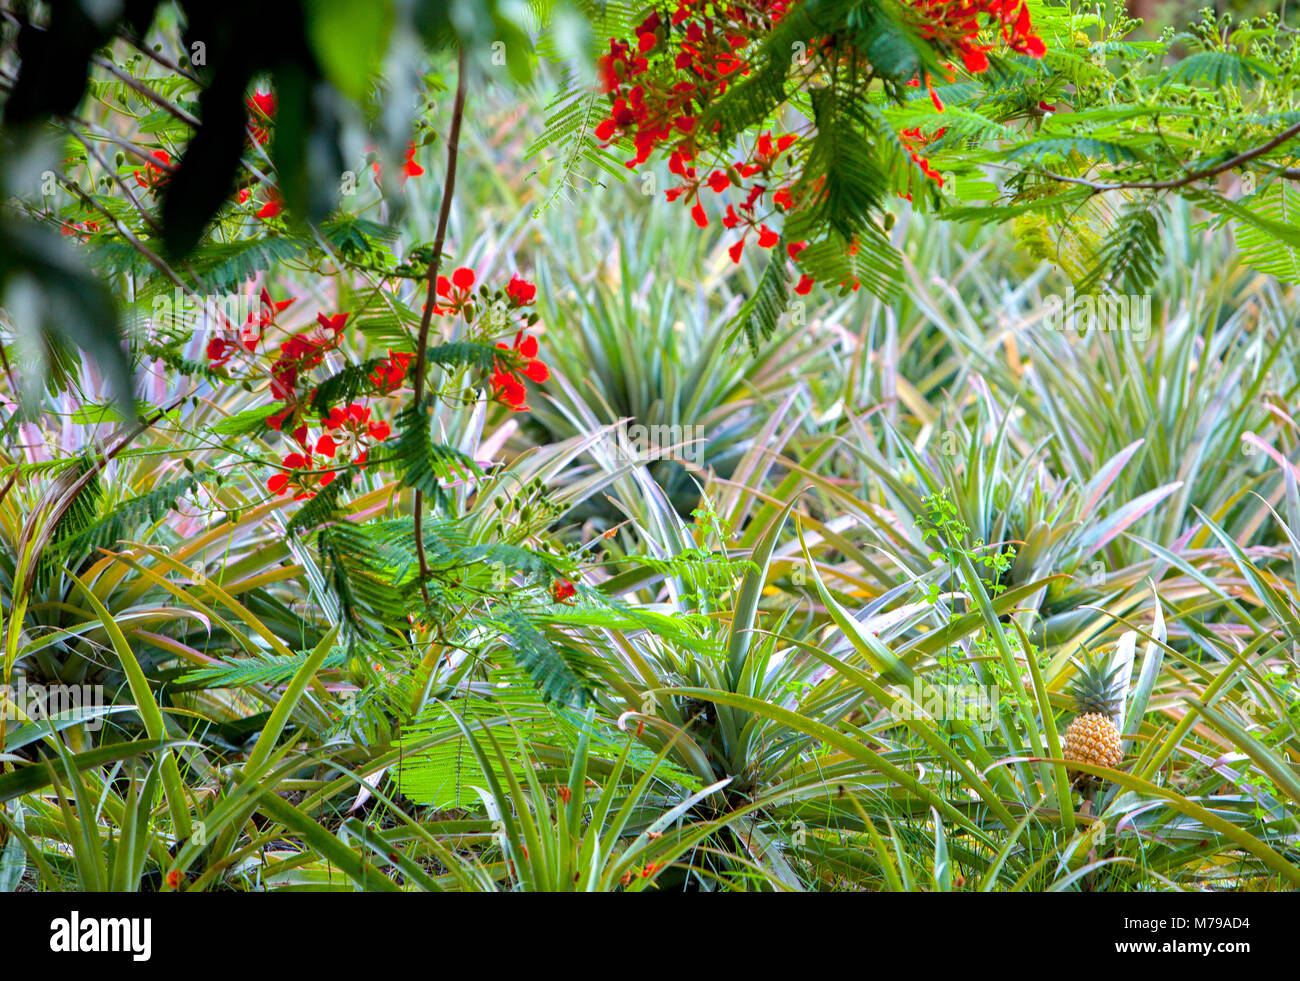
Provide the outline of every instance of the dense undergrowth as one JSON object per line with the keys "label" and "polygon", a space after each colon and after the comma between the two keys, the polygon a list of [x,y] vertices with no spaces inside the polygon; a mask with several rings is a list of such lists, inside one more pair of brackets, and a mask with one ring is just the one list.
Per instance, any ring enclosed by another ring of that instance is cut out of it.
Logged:
{"label": "dense undergrowth", "polygon": [[[1139,317],[1114,330],[1053,330],[1049,315],[1078,272],[1044,254],[1033,228],[949,222],[904,206],[885,236],[899,257],[897,294],[819,290],[800,295],[753,354],[736,317],[762,284],[768,260],[753,247],[733,261],[733,234],[623,182],[552,195],[558,160],[525,159],[557,80],[543,75],[523,102],[516,87],[484,85],[465,120],[424,392],[410,381],[446,140],[416,145],[402,170],[403,212],[367,165],[340,213],[308,233],[270,208],[259,185],[219,217],[211,246],[178,268],[185,290],[163,278],[110,224],[146,231],[119,189],[101,184],[100,212],[70,194],[54,214],[116,291],[132,335],[141,423],[124,416],[105,367],[51,336],[44,363],[6,331],[0,482],[0,634],[9,718],[0,737],[0,889],[279,890],[1282,890],[1300,886],[1299,494],[1300,312],[1295,287],[1244,262],[1236,238],[1188,203],[1164,217]],[[1120,669],[1122,762],[1114,768],[1064,759],[1071,682],[1094,652]],[[93,127],[167,133],[157,107],[97,85],[82,112]],[[147,197],[158,174],[92,139],[70,171]],[[189,298],[200,287],[245,301],[255,338],[216,332]],[[49,718],[23,717],[34,690],[86,691],[86,702]],[[429,133],[447,132],[451,95],[430,75]]]}

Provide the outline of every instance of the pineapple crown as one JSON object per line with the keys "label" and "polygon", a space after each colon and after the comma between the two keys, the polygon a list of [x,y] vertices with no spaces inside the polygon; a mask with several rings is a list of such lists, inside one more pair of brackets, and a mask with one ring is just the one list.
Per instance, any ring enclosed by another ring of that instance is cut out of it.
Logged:
{"label": "pineapple crown", "polygon": [[1082,663],[1076,661],[1079,671],[1070,687],[1077,714],[1100,713],[1111,718],[1117,717],[1122,706],[1124,680],[1118,677],[1119,667],[1114,665],[1110,657],[1095,656],[1084,646],[1085,657]]}

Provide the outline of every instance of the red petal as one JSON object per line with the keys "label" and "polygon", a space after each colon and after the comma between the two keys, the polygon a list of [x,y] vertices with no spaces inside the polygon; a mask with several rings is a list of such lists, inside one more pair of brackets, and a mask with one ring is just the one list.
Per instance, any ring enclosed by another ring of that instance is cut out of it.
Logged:
{"label": "red petal", "polygon": [[963,53],[963,62],[967,70],[972,73],[983,73],[989,66],[989,61],[984,51],[978,48],[974,48]]}

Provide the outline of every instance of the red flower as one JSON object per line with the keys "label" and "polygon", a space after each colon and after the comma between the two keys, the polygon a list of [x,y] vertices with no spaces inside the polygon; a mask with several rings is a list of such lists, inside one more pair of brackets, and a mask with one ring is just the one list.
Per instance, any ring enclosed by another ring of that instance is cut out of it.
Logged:
{"label": "red flower", "polygon": [[266,327],[274,324],[277,314],[294,302],[294,298],[278,301],[272,299],[267,289],[263,288],[260,293],[260,310],[256,313],[251,312],[237,331],[227,322],[227,336],[218,336],[210,340],[206,347],[206,355],[213,367],[223,367],[241,347],[249,353],[255,352],[263,336]]}
{"label": "red flower", "polygon": [[346,407],[332,409],[323,424],[326,430],[318,440],[315,449],[317,453],[332,458],[338,453],[360,466],[367,462],[369,448],[375,443],[385,441],[391,434],[391,428],[386,422],[371,420],[371,409],[356,402]]}
{"label": "red flower", "polygon": [[[408,146],[403,163],[401,181],[404,185],[407,179],[424,175],[426,170],[414,160],[417,149],[417,145],[412,141]],[[382,164],[377,160],[372,163],[372,171],[376,182],[382,182]],[[377,149],[372,146],[371,151]]]}
{"label": "red flower", "polygon": [[403,180],[410,177],[416,177],[421,176],[425,173],[425,169],[414,160],[417,148],[413,141],[409,146],[406,155],[403,167]]}
{"label": "red flower", "polygon": [[946,108],[932,86],[931,77],[927,74],[925,80],[927,89],[932,102],[937,112],[943,112]]}
{"label": "red flower", "polygon": [[251,311],[240,331],[240,343],[249,353],[253,353],[260,342],[266,327],[275,325],[277,314],[293,303],[295,298],[278,301],[273,300],[267,289],[263,288],[260,293],[260,310],[256,316]]}
{"label": "red flower", "polygon": [[138,170],[133,173],[139,186],[157,190],[165,184],[171,173],[171,157],[166,151],[160,149],[151,152],[151,160],[146,162],[145,168],[142,172]]}
{"label": "red flower", "polygon": [[283,431],[286,424],[291,424],[293,433],[302,428],[301,418],[303,414],[304,406],[302,402],[293,400],[284,405],[282,409],[267,418],[268,427],[276,431]]}
{"label": "red flower", "polygon": [[522,279],[518,275],[514,275],[505,289],[507,294],[514,306],[525,306],[533,303],[536,295],[536,286]]}
{"label": "red flower", "polygon": [[271,122],[276,110],[276,99],[273,93],[255,92],[253,96],[246,99],[246,104],[253,117],[251,127],[253,140],[260,145],[266,144],[269,139],[269,132],[267,126],[262,124]]}
{"label": "red flower", "polygon": [[206,356],[214,368],[223,367],[238,348],[235,343],[219,337],[215,337],[208,341],[206,348]]}
{"label": "red flower", "polygon": [[312,334],[298,332],[281,344],[279,356],[271,367],[272,393],[277,399],[290,399],[294,394],[300,374],[311,370],[323,362],[325,354],[337,346],[339,339],[337,332],[329,330]]}
{"label": "red flower", "polygon": [[183,881],[182,873],[178,870],[173,869],[166,874],[165,879],[167,887],[173,890],[179,890]]}
{"label": "red flower", "polygon": [[413,355],[408,353],[400,352],[394,352],[390,349],[388,358],[382,362],[371,372],[369,379],[377,394],[384,395],[390,394],[403,384],[406,378]]}
{"label": "red flower", "polygon": [[275,494],[292,493],[295,501],[314,497],[318,490],[332,483],[336,475],[332,470],[317,471],[310,453],[294,453],[284,456],[282,463],[284,470],[273,475],[267,481],[268,490]]}
{"label": "red flower", "polygon": [[268,192],[268,200],[254,215],[260,219],[270,219],[280,214],[283,210],[283,203],[277,190],[273,189]]}
{"label": "red flower", "polygon": [[274,324],[276,315],[294,302],[296,298],[291,298],[280,301],[274,301],[267,290],[264,286],[260,293],[260,298],[263,308],[263,323]]}
{"label": "red flower", "polygon": [[984,50],[978,47],[974,47],[963,52],[963,63],[967,70],[974,74],[981,73],[987,70],[989,63],[987,56]]}
{"label": "red flower", "polygon": [[557,579],[552,584],[551,591],[554,602],[564,602],[576,595],[576,587],[571,581],[567,580]]}
{"label": "red flower", "polygon": [[436,283],[436,294],[449,302],[434,308],[434,312],[439,314],[447,312],[461,313],[472,298],[470,292],[476,280],[475,272],[467,267],[459,267],[453,272],[451,277],[439,276]]}
{"label": "red flower", "polygon": [[259,91],[247,99],[246,103],[253,112],[269,120],[274,117],[276,109],[276,98],[274,93],[263,93]]}
{"label": "red flower", "polygon": [[328,332],[324,336],[328,336],[332,335],[336,339],[341,333],[346,323],[349,314],[345,312],[329,317],[322,313],[317,314],[317,322],[324,332]]}

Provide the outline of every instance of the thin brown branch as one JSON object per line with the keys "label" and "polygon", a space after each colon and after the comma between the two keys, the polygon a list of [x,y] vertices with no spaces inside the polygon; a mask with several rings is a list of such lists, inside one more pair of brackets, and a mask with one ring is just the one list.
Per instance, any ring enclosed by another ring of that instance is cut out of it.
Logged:
{"label": "thin brown branch", "polygon": [[99,56],[92,56],[91,63],[108,71],[138,94],[186,124],[196,128],[200,125],[199,119],[156,92],[111,62]]}
{"label": "thin brown branch", "polygon": [[[1172,190],[1215,176],[1243,165],[1269,152],[1300,134],[1300,122],[1282,131],[1265,143],[1242,152],[1217,165],[1187,174],[1180,178],[1161,181],[1148,181],[1105,183],[1043,171],[1043,176],[1062,182],[1084,186],[1098,192],[1133,189],[1148,190]],[[1282,171],[1282,176],[1290,177],[1291,171]]]}
{"label": "thin brown branch", "polygon": [[[457,84],[447,144],[447,162],[446,175],[427,275],[426,301],[419,328],[414,371],[414,400],[423,421],[423,407],[427,346],[433,311],[436,304],[436,286],[455,186],[459,141],[466,94],[467,59],[463,45],[458,52]],[[429,570],[423,536],[422,522],[424,499],[423,491],[417,490],[414,497],[414,535],[420,572],[421,593],[427,607],[430,601],[427,586]]]}
{"label": "thin brown branch", "polygon": [[109,210],[89,195],[76,183],[60,173],[56,178],[66,189],[81,199],[83,203],[105,216],[127,243],[169,280],[193,298],[190,288],[173,269],[136,236]]}
{"label": "thin brown branch", "polygon": [[177,75],[195,83],[199,82],[198,76],[180,66],[178,62],[155,50],[147,43],[124,26],[119,26],[119,35],[143,55],[162,67]]}

